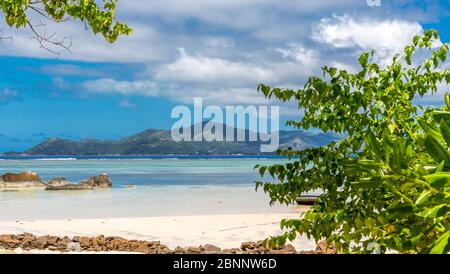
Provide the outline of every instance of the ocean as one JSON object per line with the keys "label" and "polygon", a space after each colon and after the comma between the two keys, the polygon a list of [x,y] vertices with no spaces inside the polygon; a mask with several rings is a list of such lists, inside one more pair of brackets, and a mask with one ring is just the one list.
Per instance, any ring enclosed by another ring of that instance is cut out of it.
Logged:
{"label": "ocean", "polygon": [[279,205],[270,206],[268,196],[261,190],[256,193],[254,181],[261,179],[254,165],[265,164],[285,163],[286,159],[275,157],[261,158],[256,156],[204,157],[187,156],[177,157],[120,157],[116,156],[91,158],[85,157],[61,157],[56,158],[22,157],[3,158],[0,162],[0,173],[30,171],[38,173],[44,181],[57,177],[64,177],[74,183],[102,173],[107,173],[113,183],[113,188],[87,191],[68,191],[58,192],[39,190],[30,190],[10,192],[0,192],[0,221],[56,219],[135,217],[170,216],[213,214],[260,213],[286,212],[287,207]]}

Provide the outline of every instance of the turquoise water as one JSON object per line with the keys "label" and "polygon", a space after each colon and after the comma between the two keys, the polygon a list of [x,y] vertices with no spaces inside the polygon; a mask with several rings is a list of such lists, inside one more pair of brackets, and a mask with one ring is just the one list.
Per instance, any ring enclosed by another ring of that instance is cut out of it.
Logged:
{"label": "turquoise water", "polygon": [[216,158],[208,159],[180,159],[176,158],[156,159],[88,159],[76,160],[73,158],[65,158],[65,159],[17,160],[4,160],[0,161],[0,173],[13,172],[19,172],[30,170],[39,174],[43,180],[47,181],[52,178],[59,177],[65,177],[74,183],[101,173],[107,173],[110,177],[115,188],[130,184],[141,185],[219,185],[225,186],[236,185],[253,185],[254,181],[259,179],[258,171],[254,170],[254,166],[258,164],[267,164],[280,163],[286,160],[278,159],[249,159],[245,158],[227,159]]}
{"label": "turquoise water", "polygon": [[[40,190],[32,190],[13,192],[0,192],[0,220],[22,220],[45,219],[131,217],[178,215],[220,214],[243,213],[286,212],[285,206],[270,207],[268,197],[262,192],[254,192],[254,181],[260,179],[257,171],[253,169],[256,164],[271,164],[284,162],[284,159],[255,159],[233,158],[183,159],[170,158],[166,159],[86,159],[4,160],[0,161],[0,173],[30,170],[38,173],[44,181],[56,177],[65,177],[74,183],[101,173],[108,173],[113,183],[113,188],[105,190],[67,192],[51,192]],[[128,185],[136,185],[130,189]]]}

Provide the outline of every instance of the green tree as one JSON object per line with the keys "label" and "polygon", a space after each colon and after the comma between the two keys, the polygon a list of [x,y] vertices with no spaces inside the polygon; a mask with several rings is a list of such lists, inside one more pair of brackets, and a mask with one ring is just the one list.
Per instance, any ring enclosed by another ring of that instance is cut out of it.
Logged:
{"label": "green tree", "polygon": [[[48,34],[44,31],[39,31],[43,21],[51,21],[61,23],[71,20],[80,20],[86,27],[91,29],[94,34],[100,33],[107,41],[111,43],[115,42],[120,35],[131,35],[132,29],[125,24],[116,21],[115,15],[117,0],[104,0],[100,1],[90,0],[0,0],[0,8],[9,27],[22,28],[29,28],[33,34],[35,39],[39,42],[40,46],[48,50],[53,51],[47,45],[54,45],[68,49],[69,46],[62,40],[55,39],[55,34]],[[39,17],[40,23],[32,22],[31,17],[35,20]]]}
{"label": "green tree", "polygon": [[[281,225],[287,232],[270,240],[274,244],[282,244],[287,240],[294,240],[298,234],[304,234],[318,241],[323,240],[334,243],[340,252],[370,252],[371,243],[377,244],[383,252],[391,250],[407,253],[426,252],[437,253],[448,252],[449,225],[450,177],[446,172],[450,170],[450,158],[444,139],[440,130],[446,128],[436,116],[436,110],[427,109],[413,104],[413,99],[437,91],[439,84],[450,83],[450,70],[442,68],[441,63],[446,61],[449,44],[433,47],[439,39],[437,31],[431,30],[413,38],[412,44],[405,47],[404,53],[395,55],[390,65],[382,66],[374,62],[374,51],[365,52],[359,58],[360,72],[352,73],[332,67],[323,67],[323,77],[310,77],[302,90],[276,88],[260,85],[258,89],[268,98],[274,97],[282,101],[296,100],[305,114],[300,121],[289,121],[288,125],[304,129],[313,128],[340,133],[344,136],[341,140],[325,146],[296,151],[290,148],[277,152],[292,160],[285,165],[258,166],[261,175],[268,173],[279,182],[256,182],[257,189],[261,187],[271,197],[271,203],[291,204],[303,192],[315,190],[323,191],[315,205],[298,219],[282,220]],[[426,58],[414,57],[417,51],[428,54]]]}

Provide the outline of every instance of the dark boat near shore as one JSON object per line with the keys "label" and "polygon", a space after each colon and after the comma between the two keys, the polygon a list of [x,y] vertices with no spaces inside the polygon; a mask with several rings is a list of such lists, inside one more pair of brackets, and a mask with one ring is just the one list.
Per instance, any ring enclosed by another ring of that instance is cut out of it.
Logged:
{"label": "dark boat near shore", "polygon": [[312,195],[301,195],[297,197],[296,201],[298,205],[314,205],[317,200],[318,196]]}

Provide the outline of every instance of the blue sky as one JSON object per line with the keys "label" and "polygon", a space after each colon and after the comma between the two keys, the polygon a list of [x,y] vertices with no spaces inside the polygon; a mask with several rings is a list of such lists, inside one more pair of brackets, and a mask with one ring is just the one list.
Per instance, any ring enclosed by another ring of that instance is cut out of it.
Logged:
{"label": "blue sky", "polygon": [[[189,2],[181,0],[119,0],[117,18],[135,28],[132,36],[122,38],[112,46],[87,31],[77,22],[55,24],[48,22],[42,31],[55,32],[58,37],[70,39],[72,45],[70,53],[57,48],[61,55],[57,56],[40,48],[28,30],[9,30],[0,15],[0,36],[12,36],[13,40],[0,40],[0,151],[23,150],[50,137],[114,139],[133,134],[148,128],[160,128],[169,129],[175,120],[170,118],[171,109],[176,105],[192,103],[195,96],[202,97],[206,103],[215,105],[278,104],[266,100],[256,93],[256,87],[260,82],[285,87],[300,87],[308,76],[319,73],[321,65],[333,65],[351,70],[357,69],[356,57],[362,50],[377,49],[379,62],[385,62],[414,36],[431,27],[441,31],[442,42],[450,42],[450,1],[381,1],[381,7],[370,7],[365,0],[332,1],[292,0],[288,1],[270,0],[198,0]],[[281,104],[282,121],[300,116],[294,104]],[[436,102],[441,94],[425,99]]]}

